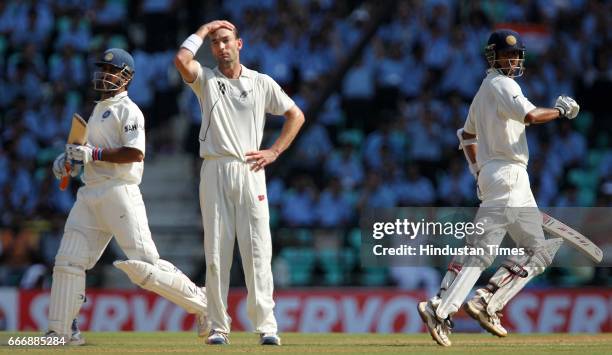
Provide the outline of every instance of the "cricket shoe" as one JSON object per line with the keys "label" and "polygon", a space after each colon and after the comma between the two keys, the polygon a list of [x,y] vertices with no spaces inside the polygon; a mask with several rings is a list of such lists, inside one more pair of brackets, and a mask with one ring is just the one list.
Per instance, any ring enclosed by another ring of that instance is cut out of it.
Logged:
{"label": "cricket shoe", "polygon": [[281,344],[281,340],[279,336],[275,333],[261,333],[260,336],[260,345],[271,345],[280,346]]}
{"label": "cricket shoe", "polygon": [[79,346],[85,344],[85,339],[82,337],[75,320],[74,319],[71,328],[71,336],[65,335],[61,335],[56,332],[51,330],[45,333],[44,338],[57,338],[57,341],[52,342],[54,344],[66,346]]}
{"label": "cricket shoe", "polygon": [[479,289],[474,297],[463,306],[463,308],[470,317],[479,322],[482,328],[486,330],[490,333],[499,337],[506,337],[508,334],[507,330],[501,325],[501,321],[500,319],[501,313],[497,312],[492,315],[487,312],[487,304],[484,298],[485,292],[489,293],[487,290]]}
{"label": "cricket shoe", "polygon": [[446,347],[451,346],[451,342],[449,336],[453,327],[453,323],[449,317],[444,320],[440,320],[436,315],[431,303],[425,301],[418,304],[418,311],[423,321],[427,327],[432,338],[435,341],[440,345]]}
{"label": "cricket shoe", "polygon": [[208,337],[206,341],[206,344],[213,345],[227,345],[230,343],[227,334],[216,330],[211,330]]}

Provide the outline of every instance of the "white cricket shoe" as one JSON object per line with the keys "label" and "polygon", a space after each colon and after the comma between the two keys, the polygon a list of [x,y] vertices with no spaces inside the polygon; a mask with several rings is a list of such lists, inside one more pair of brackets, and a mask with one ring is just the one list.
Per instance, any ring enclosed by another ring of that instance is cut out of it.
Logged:
{"label": "white cricket shoe", "polygon": [[260,345],[273,345],[280,346],[281,344],[281,340],[279,336],[275,333],[261,333],[260,336]]}
{"label": "white cricket shoe", "polygon": [[482,328],[490,333],[499,337],[506,337],[508,334],[507,330],[501,325],[501,321],[500,319],[501,313],[498,312],[492,315],[487,312],[487,304],[483,296],[490,291],[487,290],[479,289],[474,297],[463,306],[464,309],[469,316],[475,320],[478,321]]}
{"label": "white cricket shoe", "polygon": [[206,344],[213,345],[227,345],[230,343],[227,334],[216,330],[211,330],[208,337],[206,341]]}
{"label": "white cricket shoe", "polygon": [[85,340],[82,336],[77,324],[76,319],[74,319],[71,325],[71,336],[65,335],[61,335],[53,330],[47,331],[44,335],[44,337],[49,338],[63,338],[63,342],[60,342],[59,345],[70,346],[80,346],[85,344]]}
{"label": "white cricket shoe", "polygon": [[418,311],[423,321],[426,325],[433,340],[442,346],[447,347],[453,345],[449,338],[453,324],[449,317],[445,320],[439,320],[430,302],[419,302]]}
{"label": "white cricket shoe", "polygon": [[71,330],[72,332],[70,339],[70,343],[69,345],[79,346],[85,344],[85,340],[80,331],[78,327],[77,320],[75,319],[74,318],[71,326]]}

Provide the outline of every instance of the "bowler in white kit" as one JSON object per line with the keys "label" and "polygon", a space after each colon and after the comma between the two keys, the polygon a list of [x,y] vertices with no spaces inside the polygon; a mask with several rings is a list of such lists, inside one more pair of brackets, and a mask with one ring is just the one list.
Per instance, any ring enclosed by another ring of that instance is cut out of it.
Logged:
{"label": "bowler in white kit", "polygon": [[131,281],[143,288],[159,294],[197,316],[199,335],[204,337],[207,326],[205,290],[198,287],[170,262],[160,259],[149,229],[145,208],[139,187],[143,172],[145,149],[145,121],[141,111],[128,95],[127,88],[135,72],[133,57],[123,49],[112,48],[105,51],[96,65],[100,70],[94,73],[94,90],[101,92],[101,99],[97,103],[88,121],[87,145],[66,145],[66,150],[56,158],[52,170],[58,179],[67,174],[65,167],[66,160],[72,164],[71,175],[77,176],[84,167],[83,178],[85,185],[78,190],[76,202],[71,210],[65,226],[64,233],[55,261],[49,307],[49,320],[47,336],[62,337],[68,345],[80,345],[84,343],[75,320],[85,299],[85,273],[95,265],[113,236],[129,260],[117,261],[113,264],[126,273]]}
{"label": "bowler in white kit", "polygon": [[[183,79],[190,87],[198,98],[202,114],[202,125],[199,133],[200,155],[203,160],[201,169],[200,200],[204,232],[204,243],[206,263],[206,288],[210,323],[211,327],[207,344],[228,345],[231,319],[227,312],[227,301],[230,270],[233,257],[234,243],[237,238],[243,266],[248,295],[247,300],[247,312],[256,332],[260,334],[260,345],[281,345],[276,320],[274,316],[273,283],[271,266],[272,250],[268,205],[264,168],[275,160],[291,144],[304,122],[303,113],[273,79],[268,76],[249,69],[240,64],[239,54],[243,44],[234,25],[226,21],[214,21],[203,25],[185,40],[175,57],[175,64]],[[281,133],[272,146],[266,149],[260,149],[267,113],[284,116],[285,120]],[[211,69],[200,65],[194,57],[206,37],[210,37],[212,53],[218,65]]]}
{"label": "bowler in white kit", "polygon": [[[501,244],[507,231],[518,247],[526,248],[527,254],[507,258],[485,288],[478,289],[475,296],[462,307],[486,330],[500,337],[507,336],[507,331],[501,324],[499,315],[505,305],[534,277],[540,274],[551,264],[555,254],[562,243],[562,239],[545,239],[542,227],[542,218],[531,190],[527,173],[528,151],[525,128],[532,124],[540,124],[560,118],[574,119],[578,114],[579,106],[571,97],[558,96],[554,108],[537,108],[524,96],[520,87],[513,78],[522,75],[525,47],[519,34],[513,30],[501,29],[492,33],[485,49],[485,55],[490,67],[471,105],[464,127],[457,132],[461,148],[464,152],[471,172],[477,180],[478,194],[481,202],[476,219],[485,223],[484,234],[466,237],[466,244],[472,247],[484,247]],[[450,317],[457,312],[483,271],[493,263],[495,255],[488,253],[483,256],[457,256],[451,263],[441,285],[438,295],[418,305],[418,310],[433,339],[441,346],[451,346],[449,337],[453,324]]]}

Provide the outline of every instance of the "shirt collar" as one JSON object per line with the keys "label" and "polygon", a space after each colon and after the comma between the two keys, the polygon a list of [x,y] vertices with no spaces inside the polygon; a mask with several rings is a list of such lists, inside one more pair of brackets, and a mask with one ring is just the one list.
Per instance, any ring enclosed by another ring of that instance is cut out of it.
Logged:
{"label": "shirt collar", "polygon": [[104,100],[94,101],[97,103],[113,103],[119,101],[124,98],[128,96],[128,92],[126,91],[124,91],[120,93],[108,98]]}
{"label": "shirt collar", "polygon": [[[252,76],[252,71],[241,64],[241,70],[240,75],[238,79],[243,78],[251,78]],[[219,69],[218,66],[213,69],[217,72],[222,76],[228,79]]]}

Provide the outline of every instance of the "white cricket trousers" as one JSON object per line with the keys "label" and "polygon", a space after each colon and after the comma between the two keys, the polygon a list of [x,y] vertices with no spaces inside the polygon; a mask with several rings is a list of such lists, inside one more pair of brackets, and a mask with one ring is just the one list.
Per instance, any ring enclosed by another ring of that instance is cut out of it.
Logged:
{"label": "white cricket trousers", "polygon": [[[476,217],[476,221],[487,221],[484,235],[469,236],[465,239],[470,245],[487,249],[491,245],[500,245],[507,232],[513,240],[517,246],[532,250],[537,250],[545,239],[541,224],[542,218],[532,193],[526,168],[521,165],[499,160],[494,160],[485,164],[480,171],[478,179],[478,185],[482,202]],[[436,314],[442,319],[457,312],[484,269],[494,261],[496,255],[487,255],[484,261],[476,262],[477,257],[468,257],[469,262],[456,277],[447,291],[443,293],[442,299],[436,310]]]}
{"label": "white cricket trousers", "polygon": [[95,265],[113,236],[129,259],[144,261],[155,265],[160,256],[151,237],[144,203],[138,186],[110,180],[103,183],[81,187],[78,191],[76,201],[66,222],[64,233],[55,261],[49,308],[49,329],[63,335],[70,334],[70,326],[73,318],[77,316],[85,297],[85,272]]}
{"label": "white cricket trousers", "polygon": [[274,304],[273,297],[273,280],[271,266],[272,250],[267,197],[264,171],[254,172],[250,170],[250,164],[233,157],[205,157],[201,168],[200,199],[204,231],[204,244],[206,263],[206,289],[208,301],[208,314],[212,330],[229,333],[231,320],[227,312],[227,301],[234,246],[234,242],[237,237],[248,292],[247,305],[247,313],[257,333],[277,332],[277,323],[273,313]]}

